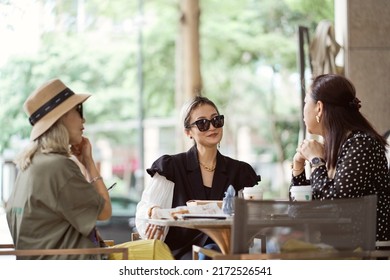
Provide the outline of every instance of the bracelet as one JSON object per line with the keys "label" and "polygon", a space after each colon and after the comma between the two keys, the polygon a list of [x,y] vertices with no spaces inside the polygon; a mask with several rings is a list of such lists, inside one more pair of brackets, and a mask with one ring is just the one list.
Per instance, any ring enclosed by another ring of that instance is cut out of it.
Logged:
{"label": "bracelet", "polygon": [[147,212],[149,220],[152,216],[152,210],[157,207],[159,208],[161,207],[157,205],[153,205],[155,206],[150,207]]}
{"label": "bracelet", "polygon": [[89,183],[91,183],[91,184],[99,180],[102,180],[103,179],[102,176],[97,176],[93,178]]}
{"label": "bracelet", "polygon": [[305,168],[306,163],[304,163],[303,167],[300,169],[294,169],[294,166],[292,162],[291,166],[291,170],[297,172],[303,171]]}
{"label": "bracelet", "polygon": [[293,172],[300,172],[305,170],[305,168],[300,168],[302,169],[292,169]]}

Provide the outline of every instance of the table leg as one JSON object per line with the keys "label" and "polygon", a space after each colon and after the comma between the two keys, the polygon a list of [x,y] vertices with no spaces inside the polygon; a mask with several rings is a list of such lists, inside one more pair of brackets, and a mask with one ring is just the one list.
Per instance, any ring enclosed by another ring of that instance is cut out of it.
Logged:
{"label": "table leg", "polygon": [[230,252],[230,244],[231,240],[230,237],[231,233],[231,229],[220,229],[222,228],[217,229],[213,228],[214,229],[206,229],[204,228],[200,230],[208,235],[218,246],[223,254],[229,254]]}

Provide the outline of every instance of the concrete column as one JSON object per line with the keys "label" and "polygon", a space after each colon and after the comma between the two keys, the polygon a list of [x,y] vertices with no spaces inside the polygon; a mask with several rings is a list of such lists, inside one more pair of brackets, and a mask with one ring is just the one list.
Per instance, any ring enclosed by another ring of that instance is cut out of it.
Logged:
{"label": "concrete column", "polygon": [[389,18],[390,14],[390,0],[335,0],[335,21],[336,39],[343,47],[345,70],[345,76],[351,79],[356,88],[358,97],[362,102],[362,106],[361,111],[376,128],[382,134],[390,128],[390,22]]}

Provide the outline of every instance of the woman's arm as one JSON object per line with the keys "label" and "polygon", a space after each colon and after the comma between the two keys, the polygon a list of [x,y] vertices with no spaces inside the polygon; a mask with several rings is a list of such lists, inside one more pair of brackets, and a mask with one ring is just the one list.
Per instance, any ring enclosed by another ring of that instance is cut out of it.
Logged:
{"label": "woman's arm", "polygon": [[84,171],[87,179],[95,188],[98,193],[104,198],[105,202],[104,206],[98,216],[98,220],[105,220],[110,218],[112,214],[112,210],[111,201],[106,187],[98,169],[94,161],[92,154],[92,146],[88,138],[83,137],[82,141],[78,146],[74,145],[70,148],[73,154],[81,164],[85,167]]}
{"label": "woman's arm", "polygon": [[[136,224],[137,230],[140,235],[143,239],[147,238],[146,234],[146,230],[148,226],[147,219],[151,217],[155,217],[156,213],[156,209],[172,208],[173,194],[174,187],[174,183],[166,179],[165,177],[155,173],[150,184],[144,190],[140,201],[137,206],[136,217]],[[167,232],[166,229],[165,236]]]}
{"label": "woman's arm", "polygon": [[359,137],[348,139],[346,143],[345,143],[337,161],[334,179],[329,178],[327,170],[324,165],[315,169],[311,175],[311,183],[313,190],[313,194],[317,199],[330,198],[357,197],[363,195],[364,191],[370,184],[371,177],[374,173],[376,168],[375,161],[375,153],[371,142],[366,138]]}

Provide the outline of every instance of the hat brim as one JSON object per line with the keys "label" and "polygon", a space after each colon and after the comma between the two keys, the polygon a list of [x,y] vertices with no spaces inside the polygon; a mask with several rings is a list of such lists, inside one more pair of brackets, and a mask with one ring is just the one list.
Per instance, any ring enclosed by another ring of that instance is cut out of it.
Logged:
{"label": "hat brim", "polygon": [[77,105],[84,102],[86,100],[92,95],[88,94],[74,94],[52,110],[36,123],[33,127],[30,136],[30,140],[33,141],[35,140],[44,133],[59,119],[65,114]]}

